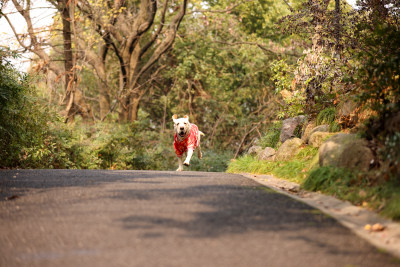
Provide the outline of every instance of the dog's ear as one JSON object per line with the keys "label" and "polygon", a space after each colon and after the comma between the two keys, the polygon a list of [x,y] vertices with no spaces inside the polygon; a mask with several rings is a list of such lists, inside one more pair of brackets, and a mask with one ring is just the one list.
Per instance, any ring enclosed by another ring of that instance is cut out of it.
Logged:
{"label": "dog's ear", "polygon": [[172,117],[172,118],[174,121],[178,118],[177,114],[174,114]]}
{"label": "dog's ear", "polygon": [[183,118],[187,119],[189,122],[189,116],[187,115],[186,114]]}

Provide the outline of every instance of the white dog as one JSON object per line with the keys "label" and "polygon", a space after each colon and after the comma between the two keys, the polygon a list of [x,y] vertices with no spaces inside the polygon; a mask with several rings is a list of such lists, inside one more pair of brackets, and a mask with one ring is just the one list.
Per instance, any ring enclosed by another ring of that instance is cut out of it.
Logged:
{"label": "white dog", "polygon": [[[194,124],[189,123],[189,118],[186,114],[183,118],[178,118],[176,114],[172,116],[174,124],[175,135],[174,136],[174,146],[176,154],[178,158],[179,168],[175,171],[183,171],[183,165],[188,166],[190,165],[190,161],[192,156],[195,149],[198,148],[198,158],[201,159],[202,155],[200,145],[200,137],[205,134],[198,130],[198,127]],[[187,156],[184,162],[182,164],[182,157],[184,152],[187,152]]]}

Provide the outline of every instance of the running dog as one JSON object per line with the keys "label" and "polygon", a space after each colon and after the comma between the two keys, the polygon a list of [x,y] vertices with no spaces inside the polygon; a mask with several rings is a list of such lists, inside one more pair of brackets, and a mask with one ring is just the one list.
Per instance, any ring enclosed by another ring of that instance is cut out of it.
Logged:
{"label": "running dog", "polygon": [[[186,114],[183,118],[178,118],[176,114],[172,116],[174,124],[174,129],[175,133],[174,138],[174,147],[176,154],[178,158],[179,168],[175,171],[183,171],[183,165],[188,166],[190,165],[190,161],[192,156],[195,149],[198,148],[198,158],[200,159],[202,158],[202,154],[200,146],[200,139],[203,134],[204,137],[204,133],[201,132],[196,125],[189,122],[189,118]],[[182,164],[182,157],[184,152],[188,152],[185,160]]]}

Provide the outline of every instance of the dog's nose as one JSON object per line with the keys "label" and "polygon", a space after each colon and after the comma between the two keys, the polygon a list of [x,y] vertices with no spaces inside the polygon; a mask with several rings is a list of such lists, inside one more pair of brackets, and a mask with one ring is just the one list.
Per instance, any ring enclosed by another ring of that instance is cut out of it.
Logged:
{"label": "dog's nose", "polygon": [[180,127],[180,130],[184,130],[184,127]]}

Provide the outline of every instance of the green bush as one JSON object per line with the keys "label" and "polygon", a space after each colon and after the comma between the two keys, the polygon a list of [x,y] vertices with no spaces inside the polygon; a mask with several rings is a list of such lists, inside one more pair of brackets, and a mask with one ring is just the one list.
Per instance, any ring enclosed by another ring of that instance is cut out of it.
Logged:
{"label": "green bush", "polygon": [[14,69],[8,58],[17,56],[5,50],[0,50],[0,92],[0,168],[9,167],[37,168],[68,167],[73,163],[69,161],[63,145],[52,132],[54,123],[50,123],[54,120],[57,124],[57,117],[37,96],[34,89],[30,84],[30,77]]}
{"label": "green bush", "polygon": [[379,18],[374,21],[373,25],[367,24],[359,24],[360,31],[370,32],[363,41],[365,48],[358,56],[361,62],[363,63],[353,81],[359,85],[362,89],[357,98],[361,104],[365,105],[378,113],[378,117],[383,120],[391,113],[400,110],[400,34],[398,26],[383,22]]}
{"label": "green bush", "polygon": [[260,142],[259,141],[260,146],[264,148],[267,147],[277,148],[279,143],[280,138],[280,134],[282,126],[282,121],[275,121],[277,122],[273,122],[271,126],[267,128],[265,135],[261,137]]}
{"label": "green bush", "polygon": [[[197,171],[220,172],[224,172],[227,168],[231,159],[233,156],[233,151],[225,151],[221,152],[212,150],[202,149],[203,158],[199,161],[196,150],[193,157],[192,156],[191,164],[188,170]],[[176,169],[178,166],[176,160]]]}
{"label": "green bush", "polygon": [[334,107],[330,107],[323,110],[317,115],[316,124],[319,125],[325,124],[329,125],[329,131],[332,132],[336,132],[340,131],[340,127],[338,123],[336,121],[336,110]]}

